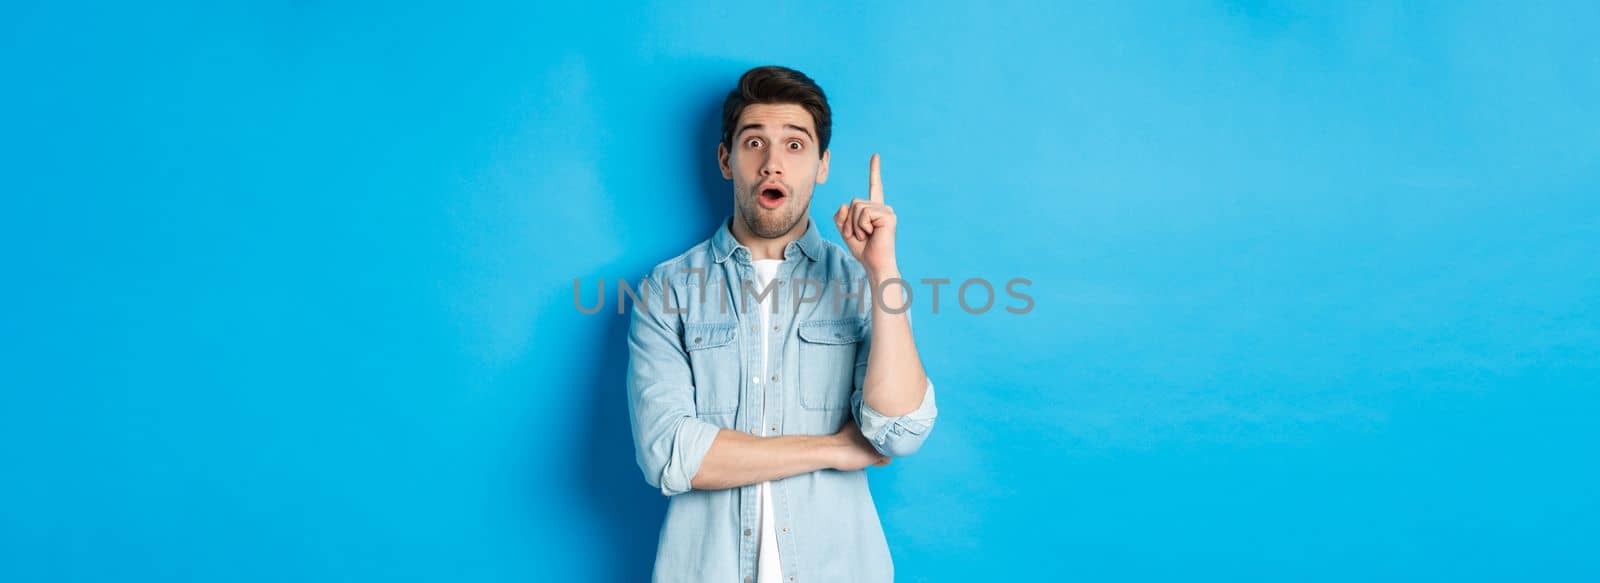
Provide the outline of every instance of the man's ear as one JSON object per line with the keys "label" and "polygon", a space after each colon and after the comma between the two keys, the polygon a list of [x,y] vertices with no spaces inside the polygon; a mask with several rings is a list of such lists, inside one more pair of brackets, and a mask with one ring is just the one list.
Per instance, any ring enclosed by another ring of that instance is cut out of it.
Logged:
{"label": "man's ear", "polygon": [[831,151],[825,150],[822,156],[816,180],[816,184],[822,184],[826,182],[828,175],[829,162],[831,154]]}
{"label": "man's ear", "polygon": [[724,144],[719,142],[717,149],[717,154],[718,162],[721,173],[725,180],[730,180],[733,178],[730,163],[730,153]]}

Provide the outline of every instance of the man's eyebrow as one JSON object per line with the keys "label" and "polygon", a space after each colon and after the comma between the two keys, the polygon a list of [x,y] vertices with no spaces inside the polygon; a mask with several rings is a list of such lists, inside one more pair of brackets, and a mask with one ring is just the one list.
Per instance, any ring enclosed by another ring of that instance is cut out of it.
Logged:
{"label": "man's eyebrow", "polygon": [[734,135],[742,135],[746,131],[752,129],[758,129],[764,127],[763,124],[748,123],[738,128]]}
{"label": "man's eyebrow", "polygon": [[811,133],[808,129],[803,127],[790,124],[785,124],[784,128],[787,128],[799,131],[805,134],[809,138],[813,138]]}
{"label": "man's eyebrow", "polygon": [[[734,135],[736,136],[741,135],[746,131],[752,129],[760,129],[765,127],[764,124],[750,123],[738,128]],[[805,134],[808,138],[815,139],[807,128],[791,124],[784,124],[783,128],[795,130]]]}

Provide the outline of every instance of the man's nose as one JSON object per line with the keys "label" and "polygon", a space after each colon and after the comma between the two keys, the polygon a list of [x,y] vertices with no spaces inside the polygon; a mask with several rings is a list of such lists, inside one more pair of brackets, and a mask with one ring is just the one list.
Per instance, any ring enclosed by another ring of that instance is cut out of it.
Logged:
{"label": "man's nose", "polygon": [[763,176],[782,175],[781,157],[778,156],[768,155],[765,160],[761,170]]}

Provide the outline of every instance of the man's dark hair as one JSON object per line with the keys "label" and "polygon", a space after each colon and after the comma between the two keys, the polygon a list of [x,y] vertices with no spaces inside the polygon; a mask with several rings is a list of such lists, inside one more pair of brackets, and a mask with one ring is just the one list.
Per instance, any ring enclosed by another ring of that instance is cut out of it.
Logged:
{"label": "man's dark hair", "polygon": [[752,104],[796,104],[808,111],[813,118],[819,146],[818,153],[819,158],[827,150],[831,135],[831,111],[824,92],[813,80],[801,72],[781,66],[764,66],[751,69],[742,75],[736,88],[729,92],[723,106],[722,131],[722,143],[731,153],[733,136],[740,116],[745,107]]}

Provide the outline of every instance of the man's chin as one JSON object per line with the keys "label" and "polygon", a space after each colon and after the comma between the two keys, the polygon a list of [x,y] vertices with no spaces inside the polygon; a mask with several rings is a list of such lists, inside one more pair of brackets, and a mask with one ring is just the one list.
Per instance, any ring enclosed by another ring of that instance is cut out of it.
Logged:
{"label": "man's chin", "polygon": [[746,225],[750,231],[758,236],[769,239],[781,237],[789,233],[803,221],[806,216],[804,212],[794,211],[786,207],[781,207],[776,209],[753,209],[755,213],[745,216]]}

